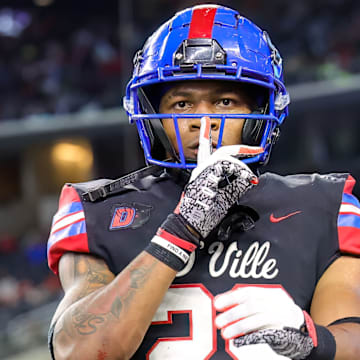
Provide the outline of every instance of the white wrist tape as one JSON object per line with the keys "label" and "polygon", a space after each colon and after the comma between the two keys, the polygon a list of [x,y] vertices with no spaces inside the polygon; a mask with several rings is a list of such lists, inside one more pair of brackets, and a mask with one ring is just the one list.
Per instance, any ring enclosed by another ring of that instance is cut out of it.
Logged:
{"label": "white wrist tape", "polygon": [[172,243],[159,236],[155,235],[152,239],[151,242],[156,244],[160,246],[170,252],[176,256],[182,261],[186,264],[189,259],[189,255],[183,250],[179,247]]}

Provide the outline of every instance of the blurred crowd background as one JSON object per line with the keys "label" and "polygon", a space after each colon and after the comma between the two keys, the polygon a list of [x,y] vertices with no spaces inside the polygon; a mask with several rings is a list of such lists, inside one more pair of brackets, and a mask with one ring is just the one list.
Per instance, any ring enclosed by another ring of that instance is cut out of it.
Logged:
{"label": "blurred crowd background", "polygon": [[[59,192],[64,182],[86,181],[91,178],[104,177],[116,178],[143,165],[142,155],[134,127],[129,127],[121,104],[125,85],[129,78],[134,53],[158,26],[178,10],[202,2],[183,0],[109,0],[104,1],[82,0],[1,0],[0,5],[0,323],[0,359],[49,359],[46,349],[46,334],[51,316],[62,293],[58,280],[47,268],[46,244],[52,216],[56,210]],[[268,31],[283,56],[285,64],[285,79],[293,101],[290,110],[290,117],[284,125],[283,132],[267,170],[283,173],[306,172],[349,171],[360,180],[360,144],[357,137],[360,127],[357,105],[360,98],[360,2],[356,0],[306,0],[298,1],[276,0],[224,0],[218,2],[237,9],[243,14]],[[358,186],[354,193],[360,197]]]}
{"label": "blurred crowd background", "polygon": [[[40,113],[51,113],[62,114],[90,108],[102,108],[118,106],[122,87],[128,77],[129,61],[134,51],[141,46],[144,40],[156,27],[158,23],[168,18],[176,10],[197,2],[180,0],[156,0],[147,2],[143,0],[125,1],[107,1],[106,6],[95,1],[79,2],[42,0],[36,0],[39,4],[48,2],[52,5],[40,7],[31,6],[31,1],[9,1],[9,6],[5,8],[3,0],[0,10],[0,53],[0,88],[2,95],[0,101],[0,119],[13,119]],[[222,1],[222,4],[236,7],[262,27],[268,28],[286,60],[286,84],[348,76],[360,70],[359,44],[360,40],[360,3],[355,0],[306,0],[293,2],[280,0],[272,0],[270,5],[266,0],[245,0],[241,1]],[[123,2],[125,12],[120,8]]]}

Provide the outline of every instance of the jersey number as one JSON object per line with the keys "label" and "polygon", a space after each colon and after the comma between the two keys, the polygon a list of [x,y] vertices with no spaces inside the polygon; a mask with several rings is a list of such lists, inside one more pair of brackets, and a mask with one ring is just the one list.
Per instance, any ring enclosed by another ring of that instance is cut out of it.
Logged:
{"label": "jersey number", "polygon": [[[201,284],[189,284],[185,285],[172,285],[165,296],[163,301],[153,319],[152,325],[157,325],[172,324],[172,314],[188,314],[190,327],[188,336],[182,337],[177,337],[159,338],[147,353],[147,359],[152,360],[168,359],[177,360],[204,360],[208,359],[216,352],[217,346],[216,340],[217,332],[214,322],[216,313],[213,304],[213,295]],[[245,358],[256,358],[260,350],[261,357],[267,354],[266,359],[287,359],[276,354],[266,345],[249,346],[241,348],[235,348],[231,342],[226,341],[226,352],[234,359],[244,358],[245,353],[252,356]]]}

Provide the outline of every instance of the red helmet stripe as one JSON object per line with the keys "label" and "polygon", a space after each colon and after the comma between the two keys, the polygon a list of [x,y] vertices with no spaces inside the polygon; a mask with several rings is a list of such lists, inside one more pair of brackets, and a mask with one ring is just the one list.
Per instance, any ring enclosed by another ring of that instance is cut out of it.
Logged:
{"label": "red helmet stripe", "polygon": [[188,37],[189,39],[196,38],[211,38],[215,15],[218,8],[211,7],[213,8],[199,8],[193,10],[189,33]]}

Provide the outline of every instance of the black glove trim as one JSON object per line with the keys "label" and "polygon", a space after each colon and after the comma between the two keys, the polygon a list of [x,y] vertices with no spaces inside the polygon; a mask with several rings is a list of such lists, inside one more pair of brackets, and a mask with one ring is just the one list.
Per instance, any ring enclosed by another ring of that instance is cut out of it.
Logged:
{"label": "black glove trim", "polygon": [[172,213],[165,220],[160,227],[169,233],[194,244],[197,246],[199,245],[199,239],[200,235],[198,237],[188,229],[189,225],[182,215],[178,214]]}

